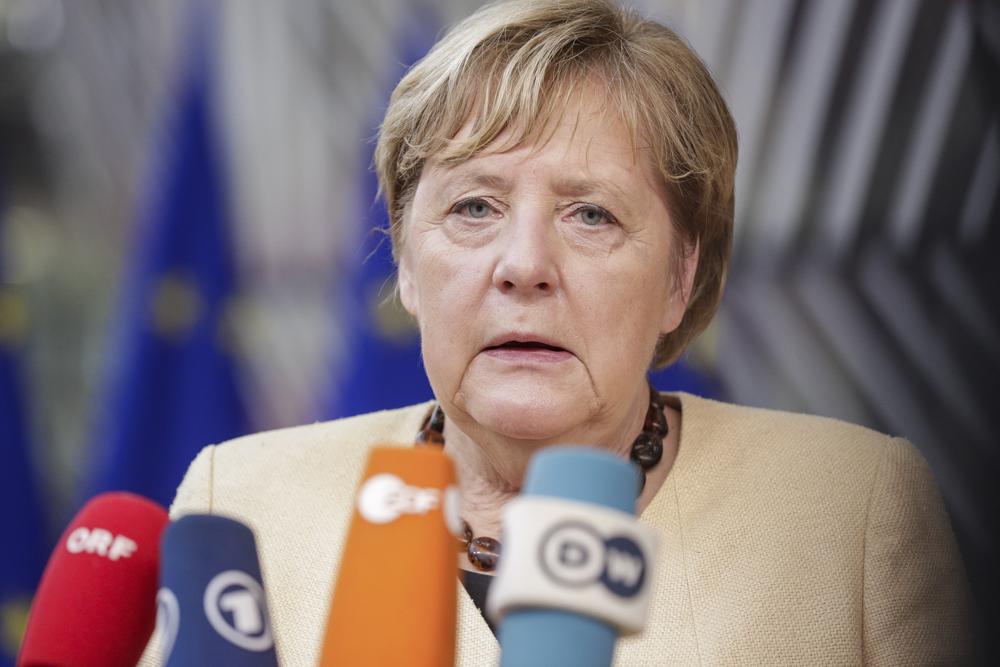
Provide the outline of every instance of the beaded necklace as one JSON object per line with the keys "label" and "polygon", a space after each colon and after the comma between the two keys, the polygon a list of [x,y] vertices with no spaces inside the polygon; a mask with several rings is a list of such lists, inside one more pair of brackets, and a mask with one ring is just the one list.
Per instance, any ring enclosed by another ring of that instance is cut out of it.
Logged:
{"label": "beaded necklace", "polygon": [[[668,435],[668,424],[664,410],[664,400],[650,383],[649,388],[650,394],[649,403],[642,431],[633,442],[630,452],[630,460],[639,467],[640,483],[637,495],[641,494],[646,482],[646,473],[660,462],[663,452],[663,439]],[[475,537],[468,523],[463,518],[463,536],[459,541],[470,562],[478,571],[489,572],[495,570],[502,550],[501,544],[497,539],[487,536]],[[421,427],[416,438],[418,445],[444,446],[444,432],[445,416],[440,404],[435,404],[434,408]]]}

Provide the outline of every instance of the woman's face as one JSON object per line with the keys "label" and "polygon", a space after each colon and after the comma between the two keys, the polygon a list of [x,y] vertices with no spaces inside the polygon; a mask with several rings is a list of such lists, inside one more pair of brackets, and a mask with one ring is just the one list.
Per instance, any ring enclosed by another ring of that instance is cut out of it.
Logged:
{"label": "woman's face", "polygon": [[659,335],[676,329],[682,318],[696,259],[682,261],[680,289],[675,289],[671,224],[667,204],[644,148],[634,152],[628,131],[614,116],[570,107],[548,141],[503,152],[486,152],[457,166],[447,168],[428,160],[406,214],[399,278],[402,303],[419,322],[425,366],[434,392],[450,419],[517,439],[558,441],[628,417],[638,406],[644,414],[648,394],[643,380]]}

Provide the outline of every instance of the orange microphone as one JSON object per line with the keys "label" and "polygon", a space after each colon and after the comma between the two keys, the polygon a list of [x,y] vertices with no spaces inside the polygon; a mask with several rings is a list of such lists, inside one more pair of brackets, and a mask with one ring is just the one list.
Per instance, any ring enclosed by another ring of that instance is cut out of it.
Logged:
{"label": "orange microphone", "polygon": [[460,533],[457,489],[452,461],[438,448],[374,447],[356,496],[354,511],[331,602],[320,666],[371,665],[452,666],[455,652],[457,563],[455,536]]}

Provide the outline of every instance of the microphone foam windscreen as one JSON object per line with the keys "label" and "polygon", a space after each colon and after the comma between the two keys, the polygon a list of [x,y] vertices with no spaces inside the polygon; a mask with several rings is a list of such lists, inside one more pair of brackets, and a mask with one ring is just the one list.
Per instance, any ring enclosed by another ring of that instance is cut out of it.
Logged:
{"label": "microphone foam windscreen", "polygon": [[220,516],[194,514],[181,517],[167,527],[162,540],[161,588],[157,597],[161,641],[167,666],[219,665],[276,667],[277,660],[254,536],[250,528],[238,521]]}
{"label": "microphone foam windscreen", "polygon": [[60,539],[47,565],[35,597],[17,664],[21,667],[133,667],[139,659],[154,628],[160,536],[168,520],[166,511],[156,503],[130,493],[106,493],[93,498],[76,515]]}
{"label": "microphone foam windscreen", "polygon": [[454,663],[457,569],[458,496],[453,463],[439,448],[373,448],[356,497],[356,505],[340,565],[328,619],[321,666],[352,665],[449,665]]}

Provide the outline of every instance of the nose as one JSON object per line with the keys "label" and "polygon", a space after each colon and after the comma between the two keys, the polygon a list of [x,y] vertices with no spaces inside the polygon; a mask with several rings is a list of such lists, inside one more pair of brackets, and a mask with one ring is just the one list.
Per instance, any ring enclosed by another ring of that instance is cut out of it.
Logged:
{"label": "nose", "polygon": [[558,283],[558,276],[556,240],[550,223],[542,214],[528,213],[514,216],[499,240],[501,244],[493,275],[493,285],[503,293],[527,296],[543,296],[554,292]]}

